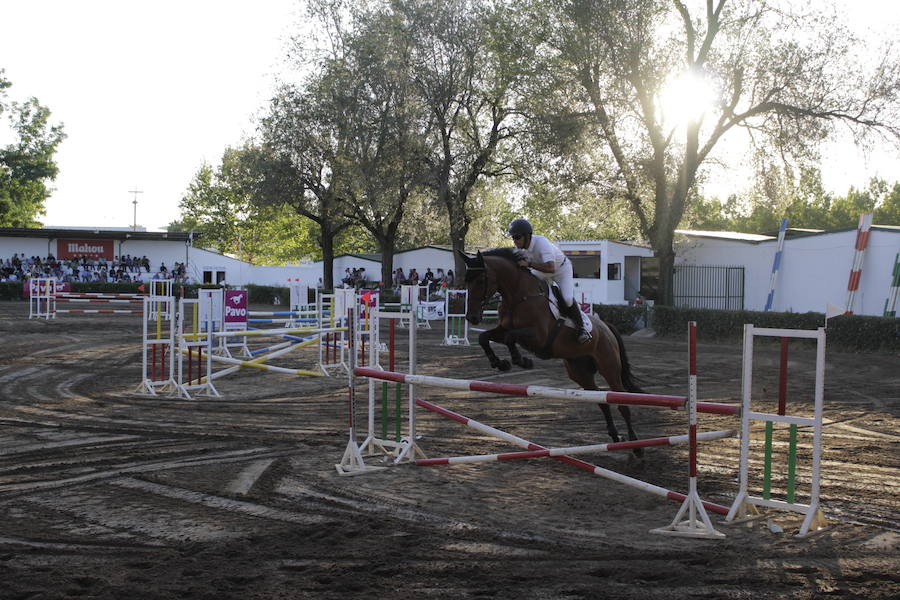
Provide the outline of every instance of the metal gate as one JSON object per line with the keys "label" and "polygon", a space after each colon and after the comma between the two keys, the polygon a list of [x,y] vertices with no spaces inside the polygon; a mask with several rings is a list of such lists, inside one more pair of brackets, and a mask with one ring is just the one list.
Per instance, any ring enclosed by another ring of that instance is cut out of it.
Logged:
{"label": "metal gate", "polygon": [[683,307],[730,310],[742,310],[744,306],[744,266],[679,265],[674,267],[673,282],[673,302],[676,307]]}

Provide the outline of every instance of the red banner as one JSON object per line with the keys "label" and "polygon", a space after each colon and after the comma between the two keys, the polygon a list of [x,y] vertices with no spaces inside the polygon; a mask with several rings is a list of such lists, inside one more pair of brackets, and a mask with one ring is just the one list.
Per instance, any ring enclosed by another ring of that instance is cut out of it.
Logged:
{"label": "red banner", "polygon": [[95,259],[102,258],[111,261],[114,257],[114,240],[91,240],[59,239],[57,242],[57,259],[67,259],[78,258],[85,256]]}

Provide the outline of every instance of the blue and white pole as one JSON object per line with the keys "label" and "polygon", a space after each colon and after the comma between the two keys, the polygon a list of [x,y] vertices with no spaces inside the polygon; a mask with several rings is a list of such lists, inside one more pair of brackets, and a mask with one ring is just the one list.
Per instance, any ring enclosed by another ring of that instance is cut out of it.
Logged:
{"label": "blue and white pole", "polygon": [[782,260],[785,234],[788,222],[788,218],[782,218],[777,241],[777,246],[771,274],[769,291],[764,311],[767,312],[772,310],[774,302],[774,296],[778,274]]}

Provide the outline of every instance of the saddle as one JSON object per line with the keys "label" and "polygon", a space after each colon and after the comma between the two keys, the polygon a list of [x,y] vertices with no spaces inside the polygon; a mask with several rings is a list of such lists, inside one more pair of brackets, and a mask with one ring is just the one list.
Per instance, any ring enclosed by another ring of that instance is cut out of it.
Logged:
{"label": "saddle", "polygon": [[[560,310],[560,306],[564,306],[565,302],[561,294],[559,287],[555,282],[549,283],[543,279],[541,282],[542,289],[547,295],[551,312],[554,318],[558,321],[562,320],[562,324],[569,327],[576,328],[578,327],[570,318],[563,316]],[[588,332],[593,332],[593,323],[585,312],[579,310],[584,328]]]}

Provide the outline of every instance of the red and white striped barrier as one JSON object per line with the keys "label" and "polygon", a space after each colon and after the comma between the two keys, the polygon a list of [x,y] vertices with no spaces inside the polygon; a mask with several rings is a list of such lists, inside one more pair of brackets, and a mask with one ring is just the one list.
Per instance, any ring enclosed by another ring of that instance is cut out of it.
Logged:
{"label": "red and white striped barrier", "polygon": [[121,309],[55,309],[54,313],[76,313],[109,314],[142,314],[144,310],[133,309],[135,310]]}
{"label": "red and white striped barrier", "polygon": [[58,299],[95,299],[102,300],[125,299],[140,301],[149,296],[146,294],[119,293],[109,293],[73,292],[57,292],[55,296]]}
{"label": "red and white striped barrier", "polygon": [[[420,459],[415,462],[419,466],[430,466],[525,459],[617,451],[648,447],[678,445],[690,442],[690,434],[630,441],[538,450],[497,454],[460,456],[444,458]],[[709,441],[729,437],[733,437],[736,433],[736,429],[699,433],[696,436],[697,441]]]}
{"label": "red and white striped barrier", "polygon": [[[636,488],[673,501],[683,502],[687,496],[598,466],[567,455],[551,456],[550,457],[580,469],[611,480]],[[451,419],[487,435],[509,442],[519,447],[532,451],[548,451],[549,449],[519,437],[484,424],[459,414],[423,400],[417,399],[416,404],[426,409]],[[720,514],[726,515],[729,511],[728,507],[708,502],[703,502],[703,506],[708,510]]]}
{"label": "red and white striped barrier", "polygon": [[865,213],[860,215],[855,246],[855,251],[848,284],[848,294],[846,304],[846,310],[845,314],[853,314],[853,304],[856,292],[858,290],[861,276],[863,263],[873,218],[873,213]]}
{"label": "red and white striped barrier", "polygon": [[[656,406],[677,409],[686,408],[687,397],[608,391],[598,391],[515,384],[502,384],[473,380],[456,379],[399,373],[364,367],[357,367],[354,371],[355,375],[395,382],[444,388],[494,393],[505,395],[536,397],[570,400],[592,403]],[[698,402],[697,407],[698,412],[727,415],[736,415],[740,413],[740,406],[716,403]]]}
{"label": "red and white striped barrier", "polygon": [[124,304],[142,304],[143,300],[141,299],[118,299],[96,298],[71,298],[57,295],[56,298],[57,302],[88,303]]}

